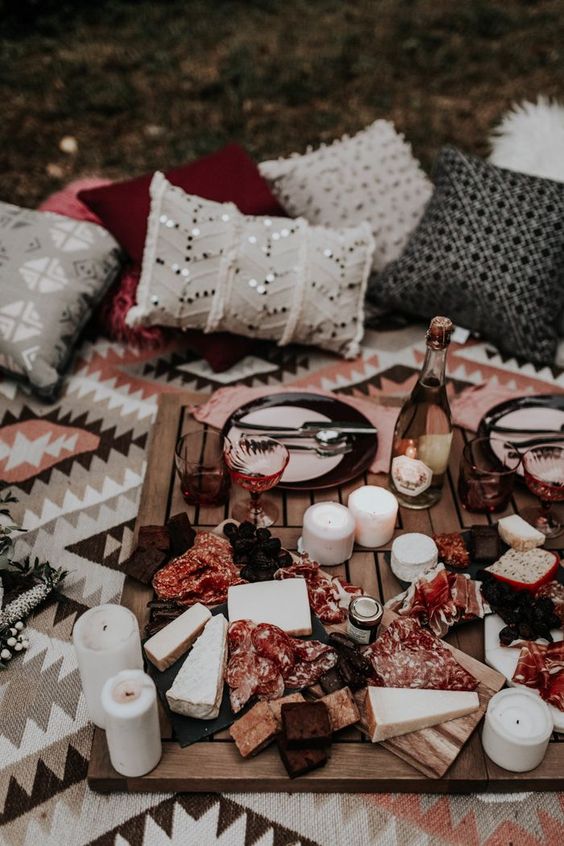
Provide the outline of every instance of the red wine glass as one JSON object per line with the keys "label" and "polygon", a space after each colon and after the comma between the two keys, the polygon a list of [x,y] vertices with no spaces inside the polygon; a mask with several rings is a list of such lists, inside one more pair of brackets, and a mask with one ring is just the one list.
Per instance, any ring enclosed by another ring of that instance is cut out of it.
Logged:
{"label": "red wine glass", "polygon": [[271,526],[278,517],[278,508],[272,501],[261,497],[262,492],[272,489],[279,482],[288,463],[290,456],[287,447],[279,441],[268,437],[256,437],[249,435],[243,435],[237,441],[225,440],[224,451],[224,458],[233,482],[250,492],[250,500],[237,503],[232,507],[232,516],[239,521],[249,521],[259,528]]}
{"label": "red wine glass", "polygon": [[216,506],[226,503],[230,487],[230,478],[223,460],[223,438],[218,432],[208,429],[204,433],[200,431],[186,434],[180,437],[175,447],[175,464],[183,497],[188,504],[202,506]]}
{"label": "red wine glass", "polygon": [[525,508],[521,516],[548,538],[553,538],[560,534],[564,527],[552,508],[553,502],[564,502],[564,447],[552,444],[544,444],[529,449],[523,456],[523,464],[525,480],[530,491],[540,498],[540,507]]}

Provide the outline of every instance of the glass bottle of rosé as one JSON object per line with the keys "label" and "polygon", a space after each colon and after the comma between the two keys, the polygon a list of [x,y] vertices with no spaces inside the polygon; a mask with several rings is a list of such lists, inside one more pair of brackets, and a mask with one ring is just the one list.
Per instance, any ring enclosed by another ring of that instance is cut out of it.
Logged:
{"label": "glass bottle of ros\u00e9", "polygon": [[432,319],[426,335],[427,351],[421,374],[410,396],[401,409],[394,432],[390,470],[390,488],[404,507],[422,509],[432,506],[440,499],[449,459],[452,437],[451,414],[446,392],[445,375],[446,356],[454,324],[447,317],[437,316]]}

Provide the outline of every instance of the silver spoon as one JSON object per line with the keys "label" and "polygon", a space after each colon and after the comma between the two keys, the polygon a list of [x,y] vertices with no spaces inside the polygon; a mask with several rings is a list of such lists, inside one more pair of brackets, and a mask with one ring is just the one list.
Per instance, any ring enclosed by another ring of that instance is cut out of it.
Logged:
{"label": "silver spoon", "polygon": [[[306,438],[315,441],[320,448],[335,447],[347,445],[348,441],[347,436],[338,430],[328,428],[316,431],[276,432],[265,431],[264,435],[272,438],[286,441],[290,440]],[[245,423],[239,423],[236,427],[245,430]],[[307,449],[310,447],[303,447]]]}

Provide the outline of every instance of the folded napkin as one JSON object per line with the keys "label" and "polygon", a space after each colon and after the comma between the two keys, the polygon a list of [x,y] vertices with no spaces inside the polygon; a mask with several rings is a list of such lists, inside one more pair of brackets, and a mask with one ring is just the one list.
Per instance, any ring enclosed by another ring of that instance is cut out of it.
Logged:
{"label": "folded napkin", "polygon": [[[378,430],[378,450],[370,468],[372,473],[388,472],[395,423],[399,412],[399,405],[393,406],[380,404],[377,399],[361,398],[340,394],[335,394],[314,388],[308,388],[308,392],[336,398],[361,412]],[[243,405],[258,398],[275,394],[294,393],[297,387],[249,388],[245,386],[224,387],[216,391],[206,403],[191,408],[191,413],[198,421],[220,429],[231,415]]]}
{"label": "folded napkin", "polygon": [[493,381],[465,388],[459,395],[450,398],[450,405],[454,424],[471,431],[476,432],[484,415],[495,406],[508,400],[537,393],[532,387],[519,389],[502,386]]}

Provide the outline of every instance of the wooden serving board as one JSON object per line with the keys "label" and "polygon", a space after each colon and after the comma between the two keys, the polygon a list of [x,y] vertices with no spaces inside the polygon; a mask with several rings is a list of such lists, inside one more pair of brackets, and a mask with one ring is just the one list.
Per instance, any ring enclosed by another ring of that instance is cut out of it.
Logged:
{"label": "wooden serving board", "polygon": [[[114,791],[401,792],[478,792],[486,790],[564,790],[564,743],[555,735],[543,764],[530,773],[514,774],[501,769],[485,758],[477,726],[490,696],[503,685],[503,677],[483,664],[483,624],[476,621],[458,629],[446,638],[460,663],[480,680],[481,712],[379,744],[371,744],[356,726],[339,733],[334,740],[331,759],[326,767],[290,781],[274,745],[253,759],[242,760],[227,731],[183,749],[172,738],[166,714],[161,710],[163,757],[153,772],[139,778],[127,778],[116,773],[110,765],[104,732],[96,728],[87,778],[91,787],[102,792]],[[178,436],[188,431],[201,432],[203,447],[207,431],[189,415],[188,406],[207,399],[195,394],[169,394],[160,398],[158,416],[153,430],[147,470],[136,525],[163,524],[168,517],[185,510],[196,527],[209,530],[229,516],[229,506],[190,508],[184,503],[174,471],[174,447]],[[453,531],[477,523],[489,523],[488,516],[468,515],[460,506],[455,495],[459,458],[466,436],[461,430],[455,430],[449,475],[441,502],[432,509],[418,512],[400,509],[396,534],[408,531],[437,532]],[[271,494],[280,507],[281,518],[274,531],[288,549],[295,550],[305,508],[314,502],[325,500],[346,502],[350,492],[360,484],[385,484],[385,477],[368,475],[338,488],[321,491],[275,491]],[[384,548],[374,551],[356,548],[348,564],[331,569],[332,574],[342,576],[385,602],[401,589],[384,558]],[[153,597],[151,588],[127,577],[121,602],[135,613],[143,630],[148,618],[147,602]],[[535,501],[524,488],[518,487],[509,514]],[[244,493],[233,488],[231,503]]]}

